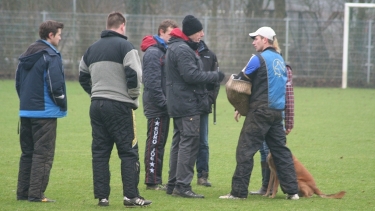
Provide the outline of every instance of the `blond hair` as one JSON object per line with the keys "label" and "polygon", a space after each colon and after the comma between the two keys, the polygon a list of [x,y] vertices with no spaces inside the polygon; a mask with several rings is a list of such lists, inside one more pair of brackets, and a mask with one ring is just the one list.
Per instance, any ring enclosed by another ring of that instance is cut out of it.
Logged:
{"label": "blond hair", "polygon": [[273,46],[278,53],[281,53],[281,47],[280,49],[278,41],[276,37],[277,36],[274,36],[273,41]]}

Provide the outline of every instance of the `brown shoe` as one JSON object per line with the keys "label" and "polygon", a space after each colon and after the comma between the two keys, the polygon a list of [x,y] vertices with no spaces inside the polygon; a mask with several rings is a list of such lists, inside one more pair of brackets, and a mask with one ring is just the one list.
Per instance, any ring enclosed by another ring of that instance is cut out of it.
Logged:
{"label": "brown shoe", "polygon": [[154,184],[156,185],[147,185],[146,190],[159,190],[166,191],[167,189],[166,185],[158,184]]}
{"label": "brown shoe", "polygon": [[207,180],[207,178],[202,177],[197,179],[197,184],[203,186],[207,187],[211,187],[211,183]]}

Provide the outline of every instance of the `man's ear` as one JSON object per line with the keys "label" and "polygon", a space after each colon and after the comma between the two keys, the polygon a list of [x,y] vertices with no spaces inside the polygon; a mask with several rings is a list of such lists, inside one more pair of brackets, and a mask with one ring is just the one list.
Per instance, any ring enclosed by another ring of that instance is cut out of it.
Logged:
{"label": "man's ear", "polygon": [[49,40],[50,39],[54,37],[53,31],[52,33],[51,31],[48,35]]}

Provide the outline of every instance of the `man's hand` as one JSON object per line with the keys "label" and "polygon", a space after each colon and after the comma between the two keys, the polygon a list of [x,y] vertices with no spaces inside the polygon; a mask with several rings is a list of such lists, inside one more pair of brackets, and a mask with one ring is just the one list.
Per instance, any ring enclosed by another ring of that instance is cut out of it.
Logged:
{"label": "man's hand", "polygon": [[234,114],[234,118],[236,121],[237,122],[238,122],[240,117],[241,117],[241,114],[236,110]]}
{"label": "man's hand", "polygon": [[285,132],[287,136],[291,131],[291,129],[286,129]]}
{"label": "man's hand", "polygon": [[225,74],[223,72],[219,71],[218,70],[219,80],[218,82],[224,81],[222,80],[225,78]]}

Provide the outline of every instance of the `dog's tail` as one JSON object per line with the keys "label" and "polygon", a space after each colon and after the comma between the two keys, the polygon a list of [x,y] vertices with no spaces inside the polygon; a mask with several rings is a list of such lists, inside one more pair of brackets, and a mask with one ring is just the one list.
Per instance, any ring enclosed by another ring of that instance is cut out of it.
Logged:
{"label": "dog's tail", "polygon": [[327,194],[320,194],[319,196],[323,198],[330,198],[339,199],[343,198],[346,193],[345,191],[340,191],[340,192],[333,194],[325,195]]}

